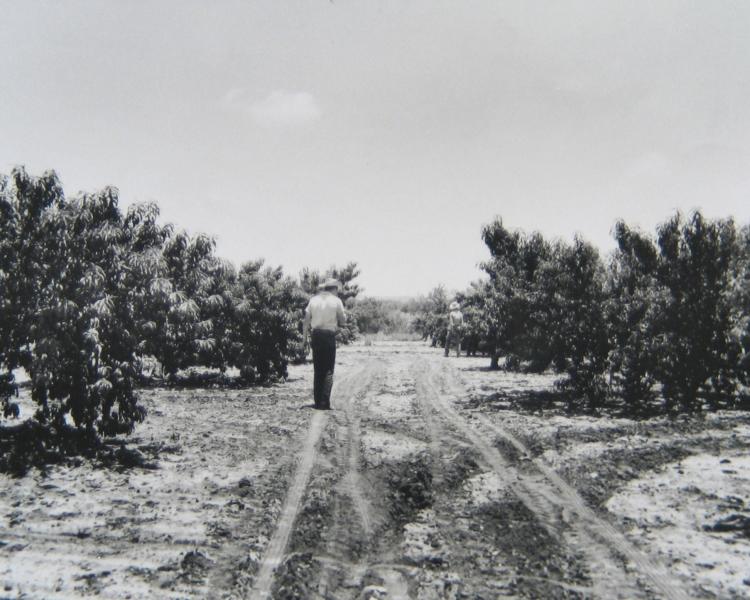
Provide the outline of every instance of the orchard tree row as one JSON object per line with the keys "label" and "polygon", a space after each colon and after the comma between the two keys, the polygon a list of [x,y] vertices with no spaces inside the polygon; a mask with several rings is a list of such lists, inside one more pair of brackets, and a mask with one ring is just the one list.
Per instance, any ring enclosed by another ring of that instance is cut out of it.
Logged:
{"label": "orchard tree row", "polygon": [[[351,281],[359,274],[355,263],[322,274],[305,269],[299,281],[258,261],[246,263],[238,270],[215,254],[214,240],[204,235],[191,236],[158,223],[159,208],[153,204],[134,205],[124,212],[118,207],[118,193],[114,187],[68,199],[53,171],[34,178],[21,169],[16,169],[8,176],[0,176],[0,406],[5,417],[17,415],[15,371],[23,367],[31,378],[31,395],[38,407],[35,419],[50,431],[71,426],[91,437],[128,432],[145,416],[135,393],[146,357],[157,361],[168,380],[187,367],[237,368],[245,383],[260,383],[286,376],[289,362],[304,358],[300,329],[303,308],[322,277],[337,276],[345,283],[344,298],[356,296],[360,289]],[[349,327],[343,334],[350,340],[357,332]]]}
{"label": "orchard tree row", "polygon": [[[556,384],[570,407],[594,410],[617,401],[630,413],[673,412],[695,412],[708,408],[747,406],[750,381],[750,229],[739,230],[731,220],[709,220],[697,211],[686,219],[678,214],[658,227],[654,237],[619,222],[614,229],[617,249],[605,262],[594,247],[577,236],[573,243],[546,240],[541,234],[510,231],[498,219],[481,231],[491,257],[482,266],[489,277],[457,295],[464,314],[464,346],[469,352],[481,350],[490,355],[495,368],[501,356],[507,369],[540,372],[550,368],[564,375]],[[443,344],[448,297],[440,287],[427,296],[431,304],[417,322],[421,333]]]}

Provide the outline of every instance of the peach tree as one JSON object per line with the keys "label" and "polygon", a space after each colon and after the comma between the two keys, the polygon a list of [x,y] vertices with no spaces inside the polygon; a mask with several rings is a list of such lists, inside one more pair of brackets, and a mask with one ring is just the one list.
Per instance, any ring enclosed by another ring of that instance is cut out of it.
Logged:
{"label": "peach tree", "polygon": [[655,398],[659,332],[657,328],[659,307],[664,305],[663,291],[657,283],[658,252],[653,239],[621,221],[615,225],[614,234],[618,246],[610,262],[607,277],[607,300],[605,306],[611,344],[609,372],[614,393],[623,399],[630,413],[646,413]]}
{"label": "peach tree", "polygon": [[13,370],[22,367],[30,374],[32,398],[38,406],[35,420],[50,431],[62,432],[72,427],[91,438],[128,431],[145,415],[135,393],[139,341],[145,318],[140,311],[143,292],[159,277],[162,233],[155,221],[158,211],[153,207],[133,207],[125,217],[119,208],[117,191],[112,188],[66,200],[54,172],[36,178],[28,176],[23,169],[16,169],[4,180],[1,198],[3,240],[1,249],[2,292],[0,296],[4,406],[11,411],[9,400]]}
{"label": "peach tree", "polygon": [[[135,388],[137,373],[139,337],[143,316],[137,313],[138,297],[159,274],[158,250],[161,238],[140,230],[132,217],[129,228],[119,208],[117,190],[107,187],[98,193],[82,195],[51,212],[48,219],[57,225],[58,238],[47,240],[58,248],[56,259],[47,264],[54,272],[54,291],[36,316],[32,332],[34,347],[31,370],[33,398],[39,406],[36,417],[40,422],[61,429],[70,423],[91,436],[129,432],[146,414],[138,403]],[[145,218],[139,223],[146,229],[152,220]]]}
{"label": "peach tree", "polygon": [[734,321],[731,289],[734,259],[738,252],[736,228],[731,220],[708,220],[699,212],[694,212],[686,221],[679,213],[659,227],[657,239],[659,258],[656,274],[657,284],[662,291],[656,317],[658,352],[656,372],[668,410],[699,412],[705,402],[712,408],[732,404],[736,398],[741,347],[733,330]]}
{"label": "peach tree", "polygon": [[145,292],[143,309],[149,319],[143,332],[142,353],[156,357],[168,377],[173,378],[178,370],[197,365],[225,367],[225,363],[220,350],[221,341],[214,332],[216,321],[220,320],[226,305],[226,293],[232,274],[232,267],[214,255],[215,241],[206,235],[190,236],[186,233],[169,231],[161,248],[159,278],[154,280]]}
{"label": "peach tree", "polygon": [[226,350],[229,362],[240,370],[242,378],[249,383],[259,383],[286,377],[289,362],[304,356],[300,328],[302,312],[307,302],[307,296],[295,280],[284,274],[282,269],[265,266],[262,260],[245,263],[239,271],[233,293],[231,308],[232,314],[227,334],[228,341]]}
{"label": "peach tree", "polygon": [[547,273],[554,271],[552,246],[538,233],[527,234],[517,231],[509,231],[499,219],[482,228],[482,237],[492,257],[481,265],[489,277],[485,306],[486,336],[485,344],[492,350],[492,367],[498,367],[498,356],[506,356],[506,366],[513,368],[524,368],[533,371],[541,371],[549,366],[555,353],[549,335],[550,323],[549,318],[550,302],[548,287],[544,298],[542,287],[542,273],[545,268]]}
{"label": "peach tree", "polygon": [[36,316],[54,295],[55,269],[49,266],[58,259],[58,246],[52,241],[61,237],[59,225],[48,218],[49,214],[64,204],[63,190],[54,172],[48,172],[37,178],[29,176],[23,168],[16,168],[7,176],[0,176],[0,401],[4,417],[17,416],[19,407],[10,400],[17,392],[14,373],[19,367],[29,371],[32,365],[33,345],[32,333]]}

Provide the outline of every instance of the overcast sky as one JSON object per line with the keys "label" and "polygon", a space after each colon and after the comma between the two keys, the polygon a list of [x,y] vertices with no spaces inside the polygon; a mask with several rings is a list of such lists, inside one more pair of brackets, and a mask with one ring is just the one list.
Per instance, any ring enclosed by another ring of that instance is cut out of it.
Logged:
{"label": "overcast sky", "polygon": [[460,289],[481,275],[476,265],[488,255],[480,239],[480,227],[500,215],[507,226],[571,240],[576,231],[606,252],[612,249],[611,228],[618,217],[651,231],[675,211],[700,208],[709,216],[733,216],[742,224],[750,221],[750,1],[534,2],[408,0],[200,1],[0,1],[0,173],[22,163],[33,174],[55,168],[69,195],[111,184],[119,188],[122,204],[153,200],[159,203],[164,221],[218,238],[218,253],[236,263],[260,257],[295,274],[304,266],[321,268],[355,259],[362,268],[361,282],[368,295],[408,295],[426,292],[439,282]]}

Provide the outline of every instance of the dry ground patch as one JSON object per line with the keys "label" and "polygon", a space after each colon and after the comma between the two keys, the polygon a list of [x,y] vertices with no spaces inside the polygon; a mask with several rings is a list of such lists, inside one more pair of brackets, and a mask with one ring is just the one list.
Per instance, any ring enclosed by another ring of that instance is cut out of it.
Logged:
{"label": "dry ground patch", "polygon": [[[750,597],[750,479],[749,474],[750,419],[741,413],[719,413],[702,418],[641,420],[567,415],[545,397],[555,377],[486,371],[487,358],[443,358],[440,351],[417,343],[383,343],[339,349],[333,412],[322,414],[310,410],[311,366],[293,367],[288,383],[253,389],[149,389],[142,392],[150,416],[125,443],[145,457],[146,467],[106,467],[84,460],[32,471],[22,478],[0,476],[0,598],[251,598],[415,598]],[[563,478],[564,490],[546,472]]]}

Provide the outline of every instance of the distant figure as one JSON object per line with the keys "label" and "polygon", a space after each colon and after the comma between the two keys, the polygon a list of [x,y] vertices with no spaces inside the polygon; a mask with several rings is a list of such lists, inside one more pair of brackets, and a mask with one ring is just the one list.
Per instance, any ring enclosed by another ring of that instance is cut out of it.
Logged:
{"label": "distant figure", "polygon": [[458,302],[454,301],[449,305],[448,325],[445,346],[445,352],[444,356],[448,357],[451,346],[455,343],[456,349],[456,357],[460,357],[462,332],[463,324],[463,315],[460,310],[460,306]]}
{"label": "distant figure", "polygon": [[328,279],[318,288],[323,290],[311,298],[305,310],[303,326],[303,344],[307,347],[312,330],[311,347],[313,356],[314,374],[314,397],[315,409],[326,410],[330,409],[330,397],[332,389],[336,350],[336,342],[335,338],[338,327],[343,326],[346,322],[343,303],[337,296],[341,285],[336,279]]}

